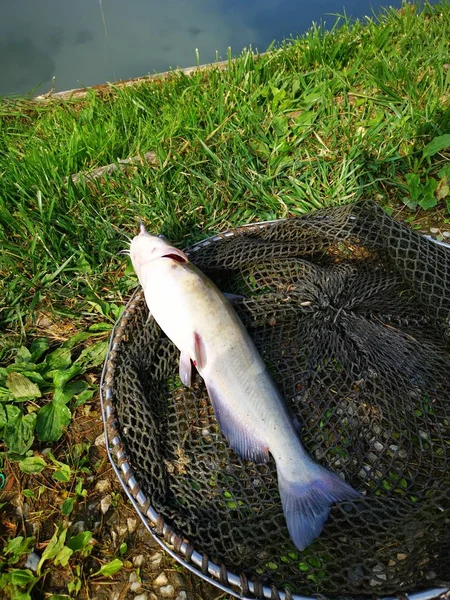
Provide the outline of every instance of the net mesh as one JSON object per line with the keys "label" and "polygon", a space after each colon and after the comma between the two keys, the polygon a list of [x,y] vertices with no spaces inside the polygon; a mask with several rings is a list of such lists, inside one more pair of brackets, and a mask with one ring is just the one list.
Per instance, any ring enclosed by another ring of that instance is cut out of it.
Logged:
{"label": "net mesh", "polygon": [[183,388],[178,377],[178,351],[149,316],[143,297],[139,297],[115,356],[112,396],[120,433],[137,480],[156,510],[201,552],[235,572],[302,594],[348,597],[418,590],[450,583],[450,251],[405,228],[368,201],[258,227],[242,228],[230,236],[189,250],[190,259],[224,291],[245,296],[234,305],[287,402],[302,425],[302,443],[317,461],[340,475],[365,496],[360,500],[333,507],[321,536],[301,554],[292,546],[282,513],[274,462],[261,466],[242,460],[230,449],[217,424],[203,382],[198,376],[192,389]]}

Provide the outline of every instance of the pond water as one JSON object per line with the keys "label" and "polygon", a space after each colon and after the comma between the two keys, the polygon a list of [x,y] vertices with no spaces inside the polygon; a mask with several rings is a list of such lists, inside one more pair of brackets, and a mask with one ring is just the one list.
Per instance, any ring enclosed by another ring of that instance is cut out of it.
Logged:
{"label": "pond water", "polygon": [[[179,67],[190,66],[197,63],[195,49],[198,48],[201,64],[216,60],[216,51],[220,59],[226,58],[228,45],[236,55],[243,47],[251,46],[263,52],[271,42],[304,32],[312,23],[324,21],[328,27],[334,23],[336,14],[344,14],[356,18],[372,14],[372,9],[388,4],[382,0],[167,0],[43,0],[2,0],[0,30],[0,95],[29,93],[44,93],[50,89],[53,76],[57,91],[135,77]],[[394,7],[401,7],[401,0],[389,2]]]}

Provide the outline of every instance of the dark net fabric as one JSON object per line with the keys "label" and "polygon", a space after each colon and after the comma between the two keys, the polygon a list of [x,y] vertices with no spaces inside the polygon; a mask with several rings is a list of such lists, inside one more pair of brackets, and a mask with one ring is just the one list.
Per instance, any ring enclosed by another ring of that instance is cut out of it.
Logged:
{"label": "dark net fabric", "polygon": [[183,388],[178,378],[178,351],[149,316],[141,294],[115,358],[113,402],[126,451],[140,485],[156,510],[199,550],[231,570],[298,593],[345,597],[419,590],[450,583],[450,251],[429,241],[392,220],[374,204],[363,202],[265,226],[240,230],[236,234],[190,250],[190,258],[224,291],[245,296],[234,305],[289,405],[302,424],[302,442],[313,457],[364,493],[362,500],[335,506],[320,537],[300,554],[291,543],[282,512],[274,463],[258,465],[241,460],[229,447],[217,425],[203,382],[197,375],[193,389]]}

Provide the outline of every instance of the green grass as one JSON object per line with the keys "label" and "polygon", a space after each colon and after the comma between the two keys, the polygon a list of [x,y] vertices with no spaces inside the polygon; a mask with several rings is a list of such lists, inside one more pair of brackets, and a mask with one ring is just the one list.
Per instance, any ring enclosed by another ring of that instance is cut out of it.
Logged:
{"label": "green grass", "polygon": [[[1,250],[0,317],[7,328],[29,330],[36,310],[42,306],[69,316],[89,310],[85,298],[122,298],[134,282],[125,271],[125,259],[117,254],[136,229],[139,215],[155,231],[161,231],[181,246],[225,228],[253,221],[296,215],[318,208],[381,194],[386,200],[410,201],[433,179],[438,184],[448,157],[441,152],[430,158],[421,158],[426,143],[450,132],[449,2],[418,11],[408,4],[399,12],[389,9],[376,18],[350,24],[343,21],[330,33],[314,27],[302,38],[287,42],[257,61],[247,51],[223,73],[216,70],[187,77],[177,73],[167,80],[118,89],[102,95],[91,92],[85,100],[39,104],[24,100],[3,100],[0,104],[0,238]],[[71,174],[152,150],[158,155],[158,166],[139,166],[126,177],[116,174],[89,185],[67,182]]]}

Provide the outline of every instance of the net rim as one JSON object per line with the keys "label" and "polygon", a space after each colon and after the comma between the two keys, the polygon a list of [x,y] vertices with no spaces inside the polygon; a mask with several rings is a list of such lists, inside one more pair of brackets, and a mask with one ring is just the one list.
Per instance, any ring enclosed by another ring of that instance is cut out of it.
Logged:
{"label": "net rim", "polygon": [[[238,575],[229,571],[224,565],[220,565],[208,559],[207,555],[197,550],[183,537],[176,533],[151,504],[139,484],[127,459],[125,446],[119,433],[113,399],[112,387],[114,368],[114,360],[124,333],[128,319],[132,316],[137,303],[144,298],[142,290],[137,286],[125,306],[124,310],[113,327],[100,381],[100,400],[107,455],[113,469],[124,491],[150,535],[168,554],[192,573],[225,592],[243,600],[250,600],[247,594],[269,600],[317,600],[317,597],[292,593],[288,590],[280,590],[273,586],[262,585],[242,574]],[[263,229],[288,219],[278,219],[247,224],[206,238],[183,250],[190,256],[207,245],[252,229]],[[382,600],[450,600],[450,588],[437,587],[417,592],[410,593],[398,592],[397,595],[377,597]],[[449,244],[424,235],[423,237],[449,249]]]}

